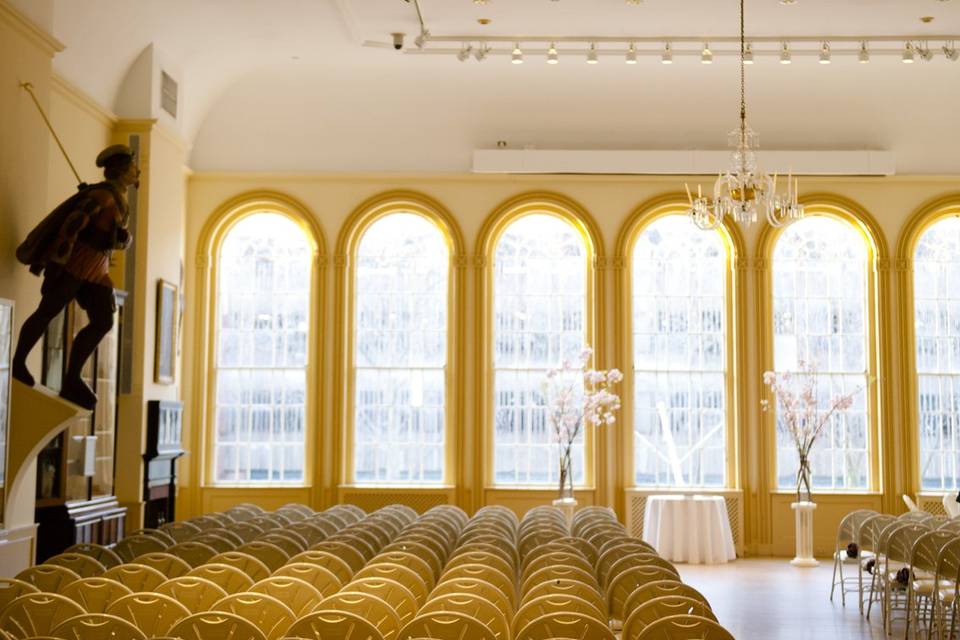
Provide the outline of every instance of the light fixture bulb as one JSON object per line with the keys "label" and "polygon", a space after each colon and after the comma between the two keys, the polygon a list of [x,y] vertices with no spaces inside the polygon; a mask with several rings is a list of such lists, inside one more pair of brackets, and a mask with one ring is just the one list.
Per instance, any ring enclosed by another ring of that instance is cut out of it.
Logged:
{"label": "light fixture bulb", "polygon": [[473,47],[469,45],[464,45],[460,51],[457,55],[457,59],[461,62],[465,62],[469,57],[470,53]]}
{"label": "light fixture bulb", "polygon": [[661,55],[661,63],[668,65],[673,63],[671,44],[665,43],[663,51]]}
{"label": "light fixture bulb", "polygon": [[831,64],[831,54],[830,47],[828,43],[824,42],[822,44],[819,56],[819,63],[823,65]]}
{"label": "light fixture bulb", "polygon": [[523,57],[523,53],[520,47],[519,43],[516,43],[514,49],[512,53],[512,63],[518,65],[524,63]]}
{"label": "light fixture bulb", "polygon": [[598,63],[598,60],[596,46],[595,44],[591,44],[587,56],[587,64],[593,65]]}
{"label": "light fixture bulb", "polygon": [[791,52],[788,43],[784,42],[782,45],[780,55],[780,64],[788,65],[792,63]]}
{"label": "light fixture bulb", "polygon": [[861,47],[858,56],[859,62],[862,64],[866,64],[870,62],[870,54],[868,48],[867,42],[861,42]]}
{"label": "light fixture bulb", "polygon": [[957,49],[953,42],[951,42],[944,45],[942,49],[944,54],[947,59],[954,62],[960,59],[960,50]]}
{"label": "light fixture bulb", "polygon": [[547,63],[553,65],[558,64],[558,53],[554,43],[551,44],[548,50]]}
{"label": "light fixture bulb", "polygon": [[637,53],[635,45],[632,43],[630,43],[626,55],[625,64],[637,64]]}
{"label": "light fixture bulb", "polygon": [[754,55],[751,43],[745,44],[745,48],[743,56],[743,61],[745,65],[750,65],[754,64]]}
{"label": "light fixture bulb", "polygon": [[701,64],[713,64],[713,53],[710,48],[708,43],[705,43],[702,50],[701,55]]}
{"label": "light fixture bulb", "polygon": [[902,62],[905,64],[911,64],[915,62],[915,53],[913,43],[907,42],[904,49],[902,56]]}

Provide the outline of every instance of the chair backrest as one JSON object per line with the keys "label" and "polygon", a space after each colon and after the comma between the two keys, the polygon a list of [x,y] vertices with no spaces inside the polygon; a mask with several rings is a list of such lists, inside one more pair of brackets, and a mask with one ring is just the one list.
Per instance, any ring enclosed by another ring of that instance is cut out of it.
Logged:
{"label": "chair backrest", "polygon": [[282,549],[276,545],[271,543],[258,540],[254,540],[238,547],[236,552],[245,553],[261,561],[268,569],[268,575],[283,565],[290,560],[290,556]]}
{"label": "chair backrest", "polygon": [[252,521],[247,521],[237,522],[226,527],[227,530],[241,538],[244,543],[253,541],[254,540],[265,532],[262,528],[254,524]]}
{"label": "chair backrest", "polygon": [[[960,537],[957,537],[944,545],[940,550],[934,575],[935,580],[934,584],[941,584],[941,581],[948,581],[955,585],[954,590],[960,588],[960,568]],[[954,593],[955,596],[960,594]]]}
{"label": "chair backrest", "polygon": [[574,548],[584,555],[590,564],[595,567],[599,557],[599,549],[591,544],[584,538],[576,536],[568,536],[554,541],[550,544],[558,544]]}
{"label": "chair backrest", "polygon": [[298,618],[314,610],[324,597],[314,586],[304,580],[298,578],[275,575],[255,583],[248,592],[269,595],[284,603],[294,614]]}
{"label": "chair backrest", "polygon": [[102,577],[114,580],[126,586],[134,593],[152,591],[169,578],[155,568],[141,564],[131,563],[125,563],[107,570]]}
{"label": "chair backrest", "polygon": [[237,523],[231,523],[223,527],[204,530],[200,535],[196,536],[195,540],[201,541],[205,538],[214,536],[225,539],[233,544],[234,549],[246,542],[240,535],[230,529],[230,527]]}
{"label": "chair backrest", "polygon": [[172,627],[181,620],[191,615],[190,610],[183,604],[171,597],[155,592],[149,593],[134,593],[116,600],[108,608],[105,613],[118,616],[131,623],[150,637],[167,635]]}
{"label": "chair backrest", "polygon": [[167,552],[152,552],[141,555],[134,559],[133,563],[148,566],[156,569],[168,578],[176,577],[185,575],[193,568],[186,561],[177,556]]}
{"label": "chair backrest", "polygon": [[426,583],[414,570],[394,563],[378,561],[379,556],[354,575],[354,580],[365,578],[383,578],[395,580],[411,591],[419,607],[426,601],[429,592]]}
{"label": "chair backrest", "polygon": [[32,584],[41,592],[58,593],[67,585],[81,578],[75,571],[62,566],[45,564],[32,566],[15,575],[15,579]]}
{"label": "chair backrest", "polygon": [[578,567],[588,574],[595,575],[594,567],[587,561],[579,551],[565,551],[555,552],[540,555],[534,560],[528,563],[524,568],[520,576],[520,584],[524,584],[527,578],[540,569],[551,566]]}
{"label": "chair backrest", "polygon": [[180,621],[170,631],[169,636],[184,640],[267,640],[266,636],[254,625],[238,615],[224,612],[202,612],[190,616]]}
{"label": "chair backrest", "polygon": [[466,614],[484,624],[493,634],[496,640],[510,640],[512,636],[509,622],[504,614],[495,604],[484,598],[476,595],[452,593],[434,598],[418,611],[418,615],[436,612],[454,612]]}
{"label": "chair backrest", "polygon": [[700,600],[680,595],[668,595],[659,597],[641,604],[627,616],[622,628],[621,640],[636,640],[647,626],[660,619],[678,615],[689,615],[703,617],[716,622],[716,618],[709,606]]}
{"label": "chair backrest", "polygon": [[215,554],[236,550],[243,542],[236,543],[233,536],[227,537],[230,532],[225,529],[214,529],[206,531],[187,542],[190,543],[200,543],[208,547],[213,550]]}
{"label": "chair backrest", "polygon": [[0,611],[16,598],[29,593],[37,593],[41,591],[35,585],[25,581],[13,578],[0,578]]}
{"label": "chair backrest", "polygon": [[521,597],[525,596],[533,587],[543,582],[549,582],[560,579],[575,580],[582,582],[598,590],[599,590],[599,585],[594,575],[580,568],[572,566],[563,566],[551,565],[539,569],[527,577],[520,589]]}
{"label": "chair backrest", "polygon": [[878,515],[876,511],[869,509],[860,509],[851,512],[842,518],[837,530],[836,545],[836,552],[845,549],[849,543],[856,543],[859,545],[860,538],[859,537],[860,529],[864,521],[871,516]]}
{"label": "chair backrest", "polygon": [[307,542],[307,548],[326,539],[327,535],[321,527],[312,522],[302,521],[289,526],[289,530],[297,533]]}
{"label": "chair backrest", "polygon": [[649,625],[637,636],[635,640],[674,640],[678,638],[695,638],[699,640],[735,640],[732,634],[717,623],[707,618],[685,615],[678,615],[661,619]]}
{"label": "chair backrest", "polygon": [[307,638],[311,640],[383,640],[383,636],[377,628],[370,622],[358,615],[343,611],[335,610],[324,611],[320,610],[303,617],[296,621],[287,632],[287,638]]}
{"label": "chair backrest", "polygon": [[626,619],[637,607],[646,602],[664,596],[682,596],[702,602],[706,607],[710,608],[709,601],[697,590],[691,586],[674,579],[651,582],[639,587],[632,592],[625,602],[623,610]]}
{"label": "chair backrest", "polygon": [[62,589],[61,594],[76,602],[88,613],[105,613],[110,604],[119,599],[132,593],[129,588],[115,580],[98,576],[94,576],[73,582]]}
{"label": "chair backrest", "polygon": [[860,532],[860,540],[859,544],[861,550],[877,551],[878,549],[880,535],[884,528],[890,524],[896,521],[896,517],[888,514],[877,514],[879,515],[869,516],[861,523]]}
{"label": "chair backrest", "polygon": [[295,532],[285,529],[279,529],[272,532],[268,532],[261,536],[257,541],[267,542],[275,545],[280,548],[290,557],[306,550],[309,546],[304,538]]}
{"label": "chair backrest", "polygon": [[912,548],[909,563],[913,569],[931,573],[935,572],[941,549],[957,537],[952,531],[935,530],[924,533],[917,538]]}
{"label": "chair backrest", "polygon": [[633,553],[623,556],[612,565],[606,575],[606,581],[602,582],[600,586],[604,589],[614,581],[616,577],[625,571],[635,568],[644,567],[658,567],[673,573],[679,577],[679,573],[676,568],[672,563],[657,555],[644,552],[639,553]]}
{"label": "chair backrest", "polygon": [[318,610],[341,610],[356,614],[368,620],[374,624],[386,640],[392,640],[400,630],[399,618],[392,607],[382,599],[372,594],[359,592],[342,591],[323,600],[318,606]]}
{"label": "chair backrest", "polygon": [[570,595],[586,600],[606,616],[608,609],[605,599],[596,588],[577,580],[563,579],[554,580],[539,584],[526,593],[521,600],[521,606],[537,598],[547,595]]}
{"label": "chair backrest", "polygon": [[[198,540],[206,534],[202,534],[193,540],[179,543],[169,548],[167,552],[183,560],[192,568],[199,566],[209,561],[220,552],[208,544]],[[208,541],[210,536],[214,536],[217,534],[208,534]],[[223,552],[229,551],[234,549],[229,549]]]}
{"label": "chair backrest", "polygon": [[376,577],[369,577],[365,578],[356,578],[344,587],[345,591],[368,593],[379,597],[393,608],[399,620],[401,627],[411,620],[417,612],[418,606],[415,596],[407,587],[392,579]]}
{"label": "chair backrest", "polygon": [[180,521],[176,521],[163,524],[159,526],[159,530],[170,536],[176,542],[184,542],[201,533],[201,529],[196,525],[188,522]]}
{"label": "chair backrest", "polygon": [[0,628],[9,632],[19,638],[49,635],[55,627],[72,617],[86,613],[80,605],[65,596],[53,593],[32,593],[20,596],[12,601],[0,614]]}
{"label": "chair backrest", "polygon": [[211,610],[236,614],[255,625],[270,640],[275,640],[283,636],[296,619],[296,614],[285,604],[277,598],[264,593],[244,592],[227,596],[213,605]]}
{"label": "chair backrest", "polygon": [[192,569],[186,576],[200,577],[211,581],[223,589],[227,594],[247,591],[254,581],[249,574],[236,566],[228,564],[211,562]]}
{"label": "chair backrest", "polygon": [[89,640],[93,639],[126,640],[146,640],[147,636],[133,624],[116,616],[100,613],[87,613],[72,617],[61,623],[50,632],[56,637],[65,640]]}
{"label": "chair backrest", "polygon": [[[258,558],[243,551],[243,545],[234,551],[218,554],[209,560],[208,564],[226,564],[236,567],[245,573],[255,582],[269,576],[272,572],[268,565]],[[282,566],[283,562],[276,567]]]}
{"label": "chair backrest", "polygon": [[170,579],[158,586],[155,592],[173,598],[185,606],[192,614],[210,610],[213,604],[228,595],[224,589],[210,580],[202,577],[189,575]]}
{"label": "chair backrest", "polygon": [[376,564],[381,564],[386,563],[403,566],[415,572],[421,579],[428,590],[434,588],[437,577],[428,562],[413,554],[399,551],[392,551],[388,552],[382,552],[363,568]]}
{"label": "chair backrest", "polygon": [[[515,581],[516,577],[515,569],[501,556],[488,551],[470,551],[450,558],[444,569],[446,571],[461,565],[472,564],[481,564],[498,570],[506,577],[510,580]],[[580,558],[585,563],[587,560]]]}
{"label": "chair backrest", "polygon": [[466,578],[477,578],[486,581],[500,589],[507,597],[511,604],[515,606],[517,599],[516,589],[513,580],[503,574],[495,568],[479,564],[464,564],[446,570],[441,576],[440,581],[451,579]]}
{"label": "chair backrest", "polygon": [[326,597],[340,590],[343,586],[340,580],[329,570],[319,565],[301,562],[292,562],[285,565],[273,573],[271,577],[288,577],[302,580],[315,588],[322,597]]}
{"label": "chair backrest", "polygon": [[499,557],[510,566],[515,572],[517,566],[515,556],[510,552],[499,546],[486,542],[475,542],[471,541],[458,546],[451,554],[448,563],[462,555],[478,552],[490,553]]}
{"label": "chair backrest", "polygon": [[147,553],[158,552],[164,552],[169,546],[158,537],[149,535],[140,534],[126,537],[116,544],[114,551],[126,562],[131,562],[137,557]]}
{"label": "chair backrest", "polygon": [[157,528],[141,528],[127,534],[127,536],[146,535],[157,537],[168,547],[173,545],[177,542],[169,533]]}
{"label": "chair backrest", "polygon": [[936,529],[941,530],[951,531],[955,533],[955,534],[960,533],[960,520],[954,519],[950,519],[940,524]]}
{"label": "chair backrest", "polygon": [[897,517],[899,520],[910,522],[922,522],[932,518],[933,514],[923,511],[909,511]]}
{"label": "chair backrest", "polygon": [[107,569],[121,564],[124,561],[111,549],[102,545],[90,543],[79,543],[71,546],[66,549],[66,553],[79,553],[90,556],[96,560]]}
{"label": "chair backrest", "polygon": [[349,565],[351,572],[355,573],[364,566],[368,559],[355,545],[349,544],[342,539],[336,539],[336,535],[312,546],[310,551],[323,551],[341,559]]}
{"label": "chair backrest", "polygon": [[606,621],[606,615],[593,604],[577,596],[562,594],[548,594],[529,600],[519,608],[512,621],[512,628],[514,635],[531,622],[545,615],[552,613],[573,613],[590,616],[602,621]]}
{"label": "chair backrest", "polygon": [[493,584],[478,578],[452,578],[439,583],[429,595],[428,602],[435,598],[453,594],[464,594],[481,597],[493,603],[508,616],[513,617],[514,605],[506,594]]}
{"label": "chair backrest", "polygon": [[482,622],[467,614],[453,611],[431,611],[417,616],[406,625],[397,636],[398,640],[407,640],[425,638],[433,640],[496,640],[494,633]]}
{"label": "chair backrest", "polygon": [[658,566],[644,566],[631,568],[619,574],[610,582],[605,595],[610,617],[615,620],[624,620],[624,608],[628,597],[638,588],[648,583],[661,580],[679,580],[677,574]]}
{"label": "chair backrest", "polygon": [[930,530],[926,523],[915,521],[897,528],[890,533],[884,553],[888,560],[898,562],[909,563],[914,545],[919,538]]}
{"label": "chair backrest", "polygon": [[529,565],[536,561],[544,555],[555,553],[567,553],[577,555],[589,564],[591,568],[595,567],[595,562],[590,561],[588,557],[576,546],[569,542],[563,542],[559,540],[570,540],[570,537],[551,542],[534,549],[524,556],[520,566],[521,576]]}
{"label": "chair backrest", "polygon": [[348,583],[352,578],[354,571],[346,561],[327,551],[315,550],[308,550],[295,556],[289,560],[290,563],[308,563],[323,567],[335,575],[342,585]]}
{"label": "chair backrest", "polygon": [[605,621],[601,621],[589,615],[560,612],[546,614],[531,621],[515,633],[514,640],[550,640],[558,638],[580,638],[594,640],[615,640],[615,636]]}
{"label": "chair backrest", "polygon": [[652,549],[650,545],[638,540],[631,542],[618,541],[613,544],[608,544],[604,546],[605,551],[601,553],[596,565],[596,573],[601,584],[606,584],[610,571],[615,563],[624,557],[637,554],[658,555]]}

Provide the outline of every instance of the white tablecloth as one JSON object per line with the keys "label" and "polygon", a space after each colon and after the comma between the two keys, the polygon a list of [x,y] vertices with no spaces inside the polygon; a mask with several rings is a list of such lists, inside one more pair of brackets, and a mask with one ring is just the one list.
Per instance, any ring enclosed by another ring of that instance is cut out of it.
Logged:
{"label": "white tablecloth", "polygon": [[662,496],[649,496],[646,501],[643,532],[643,539],[655,547],[663,558],[676,562],[687,562],[693,564],[716,564],[725,563],[736,558],[736,554],[724,499],[720,496],[692,496],[666,495]]}

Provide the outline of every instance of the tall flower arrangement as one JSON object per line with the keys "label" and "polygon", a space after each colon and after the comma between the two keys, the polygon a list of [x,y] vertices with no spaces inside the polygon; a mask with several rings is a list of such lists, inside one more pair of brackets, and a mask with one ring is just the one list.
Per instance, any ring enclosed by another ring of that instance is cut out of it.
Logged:
{"label": "tall flower arrangement", "polygon": [[610,390],[624,378],[618,369],[598,370],[588,368],[587,364],[593,355],[591,347],[585,347],[576,361],[564,361],[562,367],[549,370],[543,383],[543,390],[546,398],[548,419],[558,446],[560,472],[559,483],[560,497],[573,496],[572,447],[585,424],[600,426],[614,424],[620,405],[620,397]]}
{"label": "tall flower arrangement", "polygon": [[[824,408],[819,406],[817,388],[817,366],[813,363],[799,361],[799,372],[793,373],[789,372],[779,373],[767,370],[763,375],[763,382],[768,386],[776,401],[779,421],[791,437],[797,450],[799,461],[797,476],[797,502],[802,500],[802,490],[805,489],[808,501],[812,492],[810,482],[810,453],[816,441],[828,424],[835,413],[846,411],[852,406],[854,397],[862,390],[862,386],[847,394],[834,396]],[[763,411],[770,410],[770,405],[767,400],[762,400]]]}

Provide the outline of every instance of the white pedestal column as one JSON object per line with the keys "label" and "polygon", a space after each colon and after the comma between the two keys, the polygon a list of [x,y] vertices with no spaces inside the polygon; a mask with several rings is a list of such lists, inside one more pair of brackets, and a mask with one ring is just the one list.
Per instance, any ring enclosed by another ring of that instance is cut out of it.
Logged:
{"label": "white pedestal column", "polygon": [[571,497],[563,498],[557,499],[552,502],[553,506],[560,508],[566,519],[568,529],[571,527],[574,514],[578,503],[576,499]]}
{"label": "white pedestal column", "polygon": [[791,507],[795,512],[795,539],[796,557],[790,562],[794,567],[815,567],[820,564],[813,556],[813,513],[817,506],[814,502],[804,501],[791,503]]}

